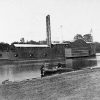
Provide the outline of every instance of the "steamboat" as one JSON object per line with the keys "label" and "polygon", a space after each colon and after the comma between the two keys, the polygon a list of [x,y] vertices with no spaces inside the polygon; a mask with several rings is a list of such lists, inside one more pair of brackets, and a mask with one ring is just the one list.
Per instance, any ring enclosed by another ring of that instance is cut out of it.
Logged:
{"label": "steamboat", "polygon": [[[39,60],[39,62],[53,60],[63,59],[68,58],[66,59],[70,58],[83,57],[91,56],[95,56],[96,52],[95,51],[95,46],[93,42],[87,42],[82,39],[79,38],[79,39],[72,41],[74,42],[60,43],[51,43],[51,34],[50,19],[50,15],[47,15],[46,18],[46,22],[47,38],[47,45],[42,45],[26,44],[13,44],[13,46],[9,48],[3,49],[5,50],[0,49],[0,58],[1,60],[5,60],[6,58],[6,60],[19,61],[27,61],[25,60],[32,61],[30,60],[38,62]],[[2,48],[1,46],[0,48]]]}

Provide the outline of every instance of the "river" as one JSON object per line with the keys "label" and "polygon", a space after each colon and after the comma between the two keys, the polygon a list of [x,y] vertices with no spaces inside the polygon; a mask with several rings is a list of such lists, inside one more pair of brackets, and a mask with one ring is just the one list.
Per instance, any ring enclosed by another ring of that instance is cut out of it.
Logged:
{"label": "river", "polygon": [[[34,63],[24,63],[22,64],[18,63],[14,64],[12,63],[8,63],[4,62],[6,63],[0,64],[0,83],[1,85],[2,81],[9,79],[11,81],[20,81],[25,79],[36,78],[41,77],[40,68],[41,67],[38,63],[37,65],[35,64],[34,66]],[[59,62],[64,63],[65,63],[67,68],[68,67],[75,69],[76,70],[77,70],[88,67],[100,67],[100,53],[98,53],[97,52],[96,57],[88,57],[82,58],[66,59]],[[54,61],[53,63],[55,63]]]}

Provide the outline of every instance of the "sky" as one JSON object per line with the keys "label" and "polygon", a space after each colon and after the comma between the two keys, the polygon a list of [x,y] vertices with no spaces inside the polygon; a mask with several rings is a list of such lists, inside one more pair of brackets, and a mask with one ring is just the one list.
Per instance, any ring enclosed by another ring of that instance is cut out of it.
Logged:
{"label": "sky", "polygon": [[99,33],[100,35],[100,0],[0,0],[0,42],[12,43],[12,42],[16,41],[20,41],[20,38],[24,37],[25,41],[30,40],[38,41],[41,40],[45,40],[46,38],[46,17],[49,13],[51,21],[51,35],[52,41],[61,41],[65,40],[68,41],[73,40],[74,36],[77,34],[82,34],[82,35],[90,33],[91,28],[92,28],[92,32],[93,40],[96,41],[100,42]]}

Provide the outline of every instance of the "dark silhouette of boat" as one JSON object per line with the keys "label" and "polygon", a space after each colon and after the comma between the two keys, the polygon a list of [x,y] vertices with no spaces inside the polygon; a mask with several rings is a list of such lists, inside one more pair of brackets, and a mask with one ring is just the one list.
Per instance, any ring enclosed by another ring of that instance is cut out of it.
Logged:
{"label": "dark silhouette of boat", "polygon": [[41,66],[41,77],[42,77],[54,74],[60,74],[66,72],[74,71],[74,69],[70,68],[67,67],[66,64],[63,64],[59,63],[56,65],[50,64],[46,64]]}

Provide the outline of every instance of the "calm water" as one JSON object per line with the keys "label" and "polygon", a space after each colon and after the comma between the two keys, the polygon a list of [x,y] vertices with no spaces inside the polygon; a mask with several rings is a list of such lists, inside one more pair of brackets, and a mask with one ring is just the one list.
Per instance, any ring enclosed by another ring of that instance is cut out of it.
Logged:
{"label": "calm water", "polygon": [[[10,63],[0,63],[0,83],[5,80],[8,79],[12,81],[18,81],[30,78],[34,78],[41,77],[40,71],[40,67],[41,67],[38,63],[37,65],[35,64],[34,66],[34,63],[29,63],[23,64],[25,63],[21,64],[17,63],[16,64]],[[66,64],[66,67],[70,67],[74,69],[79,69],[89,67],[100,67],[100,54],[98,53],[96,57],[93,57],[89,58],[91,57],[73,59],[68,59],[60,61],[61,62]],[[58,63],[57,61],[56,63]]]}

